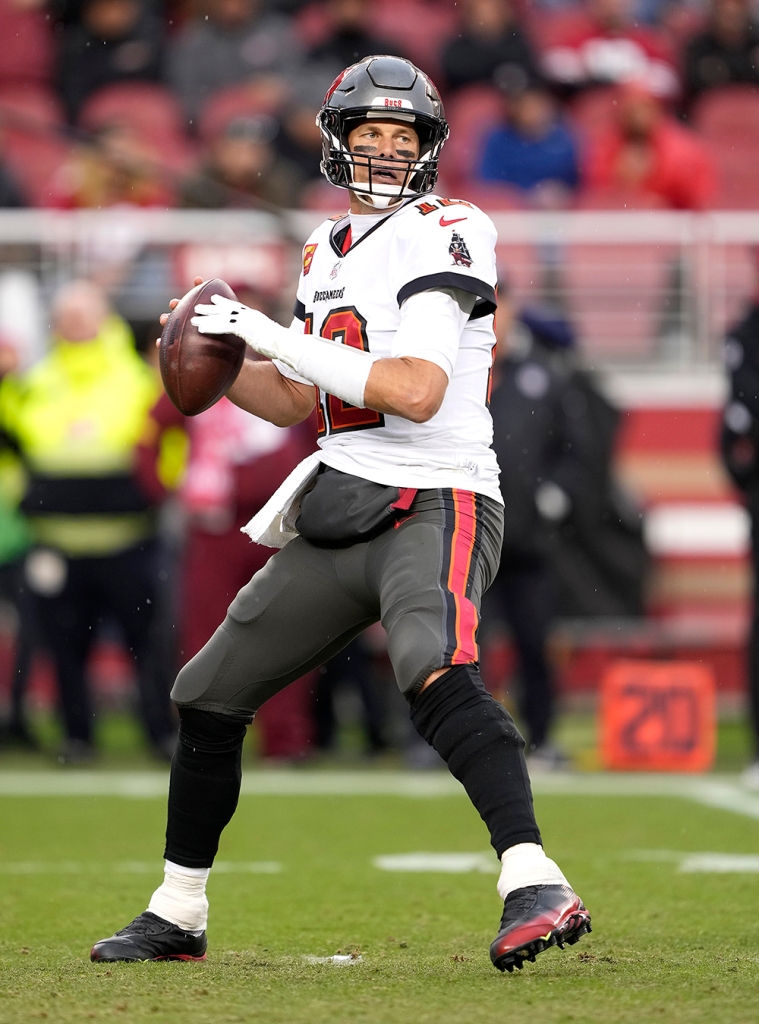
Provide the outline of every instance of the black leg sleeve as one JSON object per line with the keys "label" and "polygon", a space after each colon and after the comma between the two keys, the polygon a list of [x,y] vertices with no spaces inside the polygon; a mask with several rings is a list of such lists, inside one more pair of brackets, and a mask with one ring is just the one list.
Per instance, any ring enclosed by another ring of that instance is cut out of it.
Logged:
{"label": "black leg sleeve", "polygon": [[508,712],[487,692],[475,666],[466,665],[452,668],[422,692],[415,700],[411,709],[411,720],[417,731],[445,760],[452,775],[460,781],[489,830],[492,844],[499,858],[505,849],[522,842],[542,843],[534,814],[531,789],[523,754],[524,742]]}
{"label": "black leg sleeve", "polygon": [[198,868],[211,867],[218,848],[221,833],[236,809],[241,783],[241,755],[246,729],[246,722],[229,716],[201,710],[179,707],[180,727],[178,745],[172,763],[168,807],[165,858],[182,866]]}

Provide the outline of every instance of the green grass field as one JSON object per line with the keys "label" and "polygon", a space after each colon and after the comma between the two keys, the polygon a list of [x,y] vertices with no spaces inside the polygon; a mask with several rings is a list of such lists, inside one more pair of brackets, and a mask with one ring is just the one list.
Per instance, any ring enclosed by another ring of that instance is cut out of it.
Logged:
{"label": "green grass field", "polygon": [[[208,961],[202,964],[92,965],[88,947],[142,910],[159,878],[165,799],[110,796],[0,796],[0,1023],[9,1024],[44,1019],[51,1022],[267,1022],[285,1024],[539,1022],[708,1022],[754,1024],[759,1018],[759,873],[690,873],[681,869],[687,853],[755,854],[759,849],[759,799],[726,784],[738,811],[671,796],[622,795],[614,778],[608,795],[588,795],[571,787],[562,795],[538,784],[536,806],[547,845],[593,912],[594,933],[566,951],[550,950],[519,974],[501,975],[491,967],[487,951],[500,914],[495,875],[385,872],[372,863],[377,856],[418,852],[486,852],[486,831],[464,796],[314,795],[245,795],[219,852],[226,870],[211,877]],[[346,966],[308,961],[340,952],[361,955]],[[309,785],[319,772],[290,772],[291,789]],[[388,780],[389,773],[353,772],[353,780]]]}

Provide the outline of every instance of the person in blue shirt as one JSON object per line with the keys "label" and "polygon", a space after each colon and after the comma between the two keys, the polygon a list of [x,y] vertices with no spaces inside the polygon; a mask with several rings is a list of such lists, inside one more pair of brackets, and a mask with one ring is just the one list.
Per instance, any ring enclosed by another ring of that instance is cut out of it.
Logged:
{"label": "person in blue shirt", "polygon": [[485,140],[479,176],[484,182],[499,182],[509,184],[529,194],[528,198],[539,202],[539,194],[549,189],[553,194],[572,193],[579,183],[579,173],[577,145],[572,133],[558,116],[553,98],[542,84],[534,81],[525,84],[522,89],[511,93],[509,101],[509,116],[506,123],[493,129]]}

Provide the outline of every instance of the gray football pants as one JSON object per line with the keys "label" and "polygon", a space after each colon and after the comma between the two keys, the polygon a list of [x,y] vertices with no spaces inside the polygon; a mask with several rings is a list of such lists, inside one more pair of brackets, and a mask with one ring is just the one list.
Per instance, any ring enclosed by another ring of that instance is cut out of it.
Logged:
{"label": "gray football pants", "polygon": [[477,634],[481,597],[494,578],[500,559],[503,516],[501,506],[490,498],[464,490],[420,490],[405,517],[372,540],[340,548],[316,547],[299,536],[275,554],[231,602],[226,618],[202,650],[180,671],[171,694],[174,703],[250,721],[260,705],[295,679],[326,661],[371,624],[380,620],[387,632],[389,656],[401,691],[411,701],[433,670],[478,662]]}

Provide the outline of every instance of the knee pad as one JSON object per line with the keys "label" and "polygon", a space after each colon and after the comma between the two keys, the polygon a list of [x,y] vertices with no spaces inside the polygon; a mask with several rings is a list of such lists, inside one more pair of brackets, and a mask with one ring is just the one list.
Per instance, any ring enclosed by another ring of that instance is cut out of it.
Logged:
{"label": "knee pad", "polygon": [[246,723],[231,716],[206,711],[189,707],[179,707],[180,724],[179,737],[179,745],[207,755],[237,754],[242,748],[246,732]]}
{"label": "knee pad", "polygon": [[450,760],[455,753],[457,760],[466,760],[472,751],[485,749],[490,743],[503,741],[523,750],[524,742],[510,714],[489,694],[482,681],[478,670],[473,664],[453,667],[419,694],[411,707],[411,720],[416,730],[440,755],[451,767]]}

